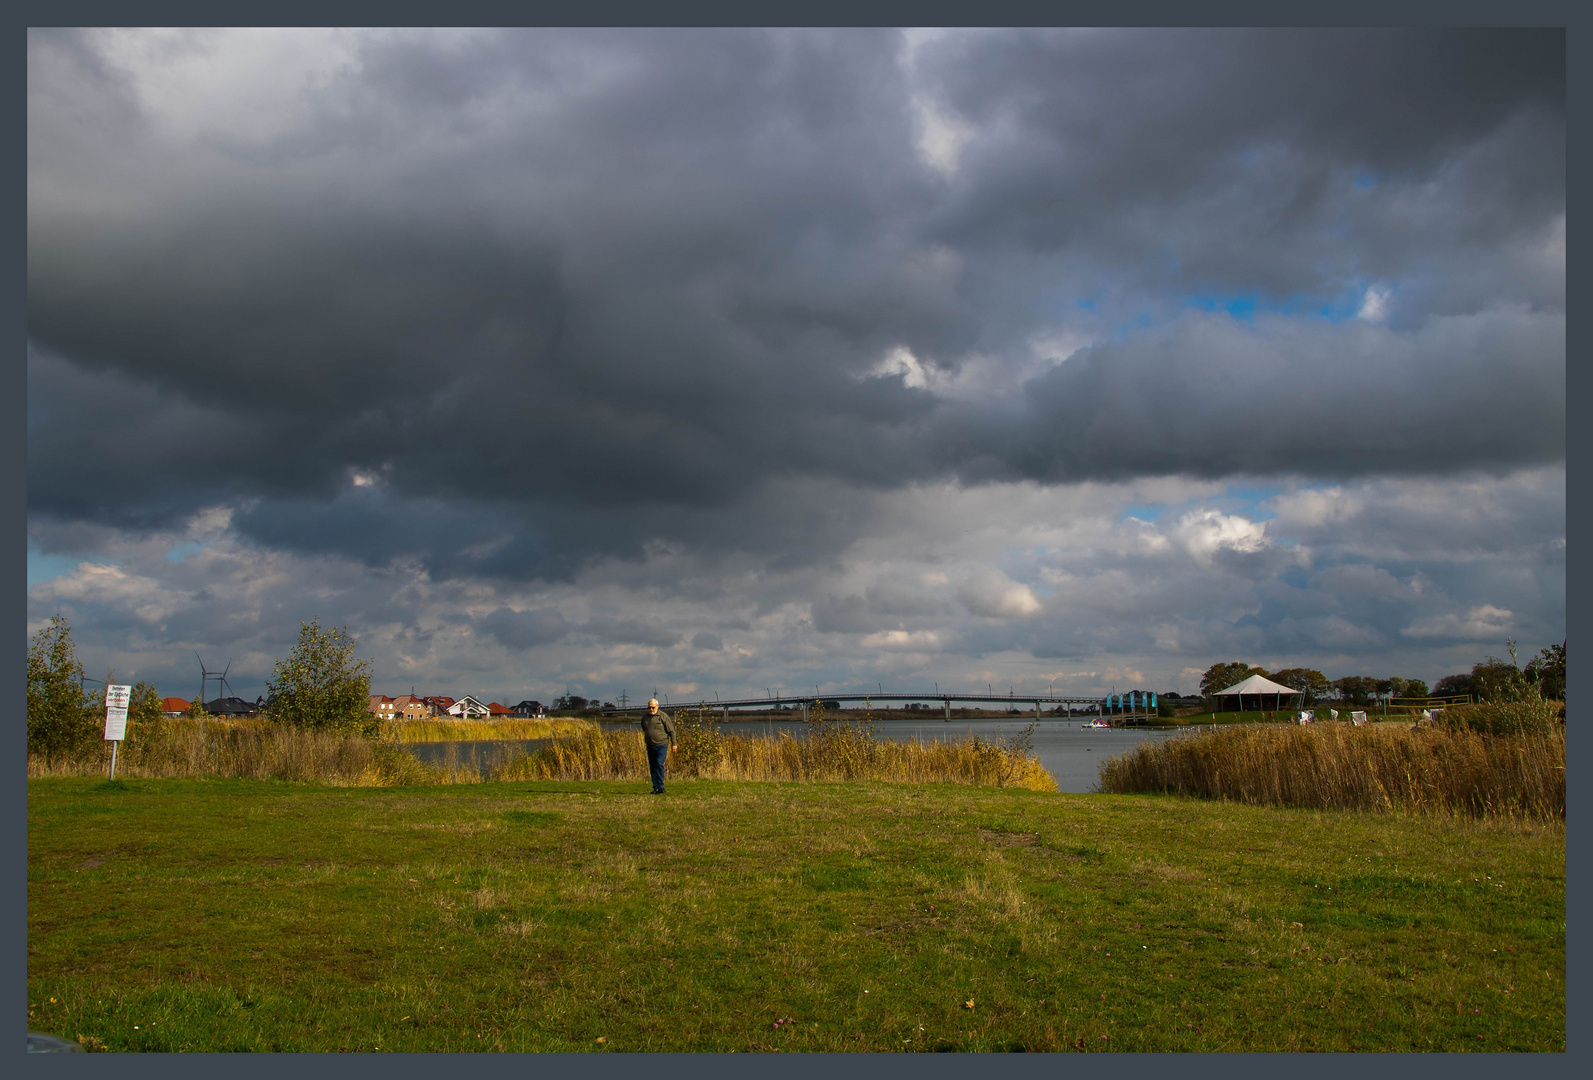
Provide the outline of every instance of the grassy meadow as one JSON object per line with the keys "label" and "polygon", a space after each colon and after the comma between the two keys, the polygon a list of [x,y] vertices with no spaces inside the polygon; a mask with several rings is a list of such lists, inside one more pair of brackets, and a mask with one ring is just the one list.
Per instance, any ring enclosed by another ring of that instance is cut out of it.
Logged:
{"label": "grassy meadow", "polygon": [[674,780],[662,798],[637,781],[522,781],[414,787],[354,787],[253,780],[38,778],[28,780],[28,1025],[108,1050],[1037,1050],[1565,1050],[1564,824],[1554,821],[1288,809],[1150,795],[1057,795],[1008,786]]}

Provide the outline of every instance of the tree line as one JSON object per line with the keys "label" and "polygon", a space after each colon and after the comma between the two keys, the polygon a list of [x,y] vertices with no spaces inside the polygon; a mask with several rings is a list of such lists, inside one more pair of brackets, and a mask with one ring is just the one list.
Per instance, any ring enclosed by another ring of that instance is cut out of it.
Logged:
{"label": "tree line", "polygon": [[1490,655],[1473,666],[1469,672],[1445,676],[1430,687],[1421,679],[1353,675],[1330,680],[1317,669],[1295,667],[1273,671],[1240,661],[1213,663],[1202,676],[1200,687],[1202,694],[1209,697],[1256,674],[1304,693],[1307,705],[1319,700],[1338,700],[1361,706],[1382,699],[1470,695],[1481,701],[1514,701],[1534,697],[1546,700],[1564,700],[1566,643],[1546,647],[1523,667],[1518,662],[1516,642],[1507,638],[1508,660]]}
{"label": "tree line", "polygon": [[[275,663],[263,711],[268,720],[310,729],[376,734],[380,721],[369,709],[370,663],[355,656],[357,643],[345,627],[323,628],[317,619],[301,624],[300,638],[288,656]],[[77,659],[70,626],[59,613],[30,639],[27,657],[27,728],[29,753],[47,756],[82,753],[104,738],[105,686],[117,682],[112,670],[97,689],[86,689],[86,671]],[[162,701],[153,685],[141,680],[133,685],[128,710],[129,727],[160,724],[164,719]],[[203,716],[203,701],[195,701],[193,716]]]}

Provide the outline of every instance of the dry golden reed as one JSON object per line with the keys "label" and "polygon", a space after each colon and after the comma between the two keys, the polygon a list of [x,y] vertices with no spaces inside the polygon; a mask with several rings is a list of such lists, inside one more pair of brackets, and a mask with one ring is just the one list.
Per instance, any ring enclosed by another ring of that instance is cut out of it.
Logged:
{"label": "dry golden reed", "polygon": [[[648,780],[647,765],[639,729],[605,730],[588,721],[561,721],[565,735],[549,740],[533,752],[488,765],[484,776],[471,764],[447,759],[441,766],[419,762],[393,740],[305,730],[258,719],[225,720],[174,719],[130,728],[117,760],[119,779],[223,777],[317,782],[346,786],[394,786],[527,779]],[[804,738],[723,735],[712,725],[687,722],[681,724],[677,752],[670,755],[669,776],[733,780],[873,780],[1003,786],[1055,792],[1055,781],[1027,749],[971,736],[959,742],[895,742],[876,740],[868,728],[819,723]],[[29,778],[106,775],[109,748],[96,747],[94,753],[72,757],[28,757]]]}
{"label": "dry golden reed", "polygon": [[506,740],[528,740],[562,736],[583,730],[595,730],[597,725],[589,720],[559,718],[542,719],[512,718],[485,721],[448,718],[433,718],[422,720],[393,721],[383,725],[382,737],[403,743]]}
{"label": "dry golden reed", "polygon": [[[1050,792],[1057,791],[1053,777],[1028,750],[972,735],[956,742],[876,740],[868,730],[841,725],[812,727],[803,740],[785,733],[775,736],[725,734],[710,726],[682,725],[677,751],[669,756],[668,776],[733,781],[831,781],[862,780],[913,783],[949,783],[1011,787]],[[648,780],[648,766],[639,729],[589,731],[548,742],[493,769],[495,779]]]}
{"label": "dry golden reed", "polygon": [[1102,764],[1099,787],[1106,793],[1166,793],[1254,804],[1323,809],[1396,810],[1460,816],[1565,819],[1565,737],[1563,727],[1540,733],[1494,735],[1433,725],[1414,730],[1403,724],[1380,724],[1363,727],[1326,724],[1309,726],[1233,726],[1145,744]]}
{"label": "dry golden reed", "polygon": [[[352,734],[312,731],[259,719],[174,719],[129,727],[129,738],[118,751],[117,778],[170,778],[225,777],[317,782],[346,786],[382,786],[473,781],[476,774],[450,776],[446,770],[425,765],[396,746]],[[82,756],[47,758],[29,755],[28,777],[84,776],[105,775],[110,757],[108,744]]]}

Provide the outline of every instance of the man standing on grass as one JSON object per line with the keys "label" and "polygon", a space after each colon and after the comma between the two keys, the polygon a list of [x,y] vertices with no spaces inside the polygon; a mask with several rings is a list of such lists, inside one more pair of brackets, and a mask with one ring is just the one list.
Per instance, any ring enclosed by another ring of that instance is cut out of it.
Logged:
{"label": "man standing on grass", "polygon": [[648,701],[647,711],[641,722],[649,763],[653,794],[664,794],[665,763],[668,751],[673,749],[676,735],[672,719],[668,713],[660,711],[657,699],[653,698]]}

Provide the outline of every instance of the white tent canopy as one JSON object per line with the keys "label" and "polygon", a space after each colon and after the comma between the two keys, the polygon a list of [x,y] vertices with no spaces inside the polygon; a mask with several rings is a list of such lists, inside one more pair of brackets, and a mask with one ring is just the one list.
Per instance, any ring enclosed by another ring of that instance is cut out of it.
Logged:
{"label": "white tent canopy", "polygon": [[1279,694],[1292,696],[1302,692],[1293,688],[1279,684],[1260,675],[1253,675],[1237,684],[1216,692],[1215,696],[1224,696],[1236,694],[1262,694],[1275,695]]}

